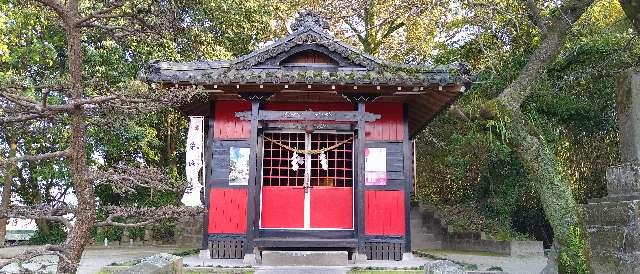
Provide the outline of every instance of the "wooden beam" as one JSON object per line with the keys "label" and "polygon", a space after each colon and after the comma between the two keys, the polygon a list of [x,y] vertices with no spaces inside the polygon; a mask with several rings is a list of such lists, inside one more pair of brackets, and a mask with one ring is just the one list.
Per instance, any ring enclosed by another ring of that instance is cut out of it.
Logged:
{"label": "wooden beam", "polygon": [[[369,113],[365,112],[361,113],[354,111],[321,111],[317,112],[313,111],[278,111],[260,110],[257,117],[258,121],[326,121],[349,122],[357,122],[361,115],[365,122],[372,122],[378,120],[381,116],[377,114]],[[243,120],[251,120],[252,114],[251,112],[236,112],[235,116]]]}
{"label": "wooden beam", "polygon": [[262,128],[263,129],[290,129],[305,130],[309,129],[316,130],[327,130],[346,131],[350,131],[354,130],[353,124],[341,123],[304,123],[282,122],[266,122]]}

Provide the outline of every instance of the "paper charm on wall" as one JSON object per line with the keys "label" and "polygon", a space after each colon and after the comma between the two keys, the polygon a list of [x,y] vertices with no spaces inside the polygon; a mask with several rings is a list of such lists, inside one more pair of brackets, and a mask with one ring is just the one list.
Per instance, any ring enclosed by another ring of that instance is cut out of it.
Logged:
{"label": "paper charm on wall", "polygon": [[248,185],[249,177],[249,168],[250,148],[230,147],[229,178],[229,185]]}
{"label": "paper charm on wall", "polygon": [[386,185],[387,180],[386,165],[386,148],[365,148],[365,185]]}

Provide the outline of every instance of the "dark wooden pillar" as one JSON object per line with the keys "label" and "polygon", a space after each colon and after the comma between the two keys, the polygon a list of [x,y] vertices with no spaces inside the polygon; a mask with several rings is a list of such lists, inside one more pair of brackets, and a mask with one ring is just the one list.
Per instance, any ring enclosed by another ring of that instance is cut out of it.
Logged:
{"label": "dark wooden pillar", "polygon": [[260,183],[259,172],[258,168],[262,165],[257,162],[261,161],[261,157],[258,157],[260,148],[258,134],[259,136],[259,112],[262,102],[266,100],[274,94],[268,93],[260,93],[258,94],[242,94],[243,99],[251,101],[250,137],[249,140],[250,152],[249,165],[249,180],[247,196],[247,232],[244,250],[246,254],[253,253],[254,245],[254,240],[258,232],[259,198],[258,190]]}
{"label": "dark wooden pillar", "polygon": [[214,121],[213,112],[214,102],[210,101],[206,116],[205,117],[205,142],[204,155],[205,169],[203,175],[204,184],[201,195],[204,208],[205,207],[203,219],[202,242],[201,250],[207,250],[209,245],[208,222],[209,218],[209,195],[210,185],[212,181],[211,176],[213,149],[213,143]]}
{"label": "dark wooden pillar", "polygon": [[245,243],[245,254],[251,253],[253,250],[253,240],[255,237],[257,228],[255,224],[256,214],[256,195],[258,182],[257,173],[257,159],[258,137],[258,113],[261,101],[254,99],[251,105],[251,133],[249,141],[250,147],[250,158],[248,194],[247,219],[247,240]]}
{"label": "dark wooden pillar", "polygon": [[365,200],[364,164],[365,136],[365,100],[357,100],[357,107],[358,117],[356,126],[357,138],[356,136],[355,149],[356,171],[354,174],[354,181],[356,189],[356,209],[355,211],[357,220],[357,224],[356,228],[358,240],[358,252],[364,252],[365,220]]}
{"label": "dark wooden pillar", "polygon": [[408,104],[404,103],[403,106],[403,137],[403,157],[404,165],[403,163],[405,183],[404,185],[405,201],[405,243],[403,252],[411,252],[411,229],[410,225],[411,195],[413,191],[413,159],[414,161],[413,152],[413,145],[410,136],[408,121]]}

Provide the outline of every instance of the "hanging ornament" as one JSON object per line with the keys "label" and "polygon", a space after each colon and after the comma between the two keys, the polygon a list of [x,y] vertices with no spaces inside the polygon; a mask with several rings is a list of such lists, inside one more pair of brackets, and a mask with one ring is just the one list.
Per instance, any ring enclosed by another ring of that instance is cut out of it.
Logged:
{"label": "hanging ornament", "polygon": [[297,171],[299,168],[299,166],[304,164],[304,158],[299,156],[298,156],[297,152],[294,152],[292,157],[291,160],[292,170]]}
{"label": "hanging ornament", "polygon": [[322,169],[326,171],[327,169],[328,171],[328,161],[325,153],[323,152],[322,152],[319,157],[321,166],[322,166]]}
{"label": "hanging ornament", "polygon": [[298,157],[299,157],[297,153],[295,151],[293,154],[293,157],[291,158],[292,162],[291,160],[292,169],[293,171],[297,171],[299,168],[299,164],[298,166],[299,161]]}

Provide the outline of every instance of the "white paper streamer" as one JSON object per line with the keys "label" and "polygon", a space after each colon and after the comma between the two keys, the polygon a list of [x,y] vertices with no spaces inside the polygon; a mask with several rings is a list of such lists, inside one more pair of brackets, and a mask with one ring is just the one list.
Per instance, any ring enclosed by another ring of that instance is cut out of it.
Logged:
{"label": "white paper streamer", "polygon": [[325,153],[323,152],[322,152],[319,157],[320,163],[322,167],[323,170],[328,170],[328,160]]}

